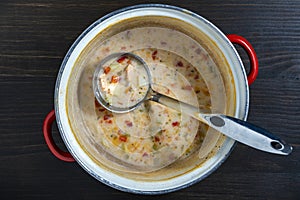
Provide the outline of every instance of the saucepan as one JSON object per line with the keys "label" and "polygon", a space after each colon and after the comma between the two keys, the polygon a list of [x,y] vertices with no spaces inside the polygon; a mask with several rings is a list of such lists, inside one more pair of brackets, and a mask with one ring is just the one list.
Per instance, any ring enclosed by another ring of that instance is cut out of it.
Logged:
{"label": "saucepan", "polygon": [[[95,97],[92,83],[94,74],[102,60],[115,53],[132,53],[145,61],[149,67],[154,84],[153,89],[162,94],[192,105],[198,108],[197,112],[208,113],[218,113],[245,121],[247,117],[249,106],[249,86],[255,81],[258,71],[258,61],[252,45],[243,37],[236,35],[226,35],[213,24],[206,19],[188,10],[174,6],[158,4],[142,4],[121,9],[113,12],[101,18],[88,27],[77,39],[67,53],[61,65],[56,82],[54,97],[55,109],[48,114],[45,119],[43,129],[46,142],[50,150],[58,159],[68,162],[76,162],[92,176],[101,182],[119,190],[133,193],[148,194],[156,194],[167,193],[187,187],[202,180],[218,168],[226,159],[233,149],[235,141],[206,124],[200,122],[194,118],[155,102],[145,101],[136,109],[127,113],[114,113],[102,106]],[[55,119],[62,138],[69,152],[62,151],[54,142],[51,131],[51,127]],[[250,61],[250,69],[247,75],[242,61],[233,44],[239,45],[246,51]],[[120,57],[115,62],[124,64],[130,77],[131,61],[124,57]],[[103,67],[103,74],[116,73],[116,65],[112,64]],[[113,85],[122,80],[114,75],[107,80]],[[138,75],[136,81],[142,81]],[[129,86],[126,91],[133,90]],[[124,103],[121,98],[120,104]]]}

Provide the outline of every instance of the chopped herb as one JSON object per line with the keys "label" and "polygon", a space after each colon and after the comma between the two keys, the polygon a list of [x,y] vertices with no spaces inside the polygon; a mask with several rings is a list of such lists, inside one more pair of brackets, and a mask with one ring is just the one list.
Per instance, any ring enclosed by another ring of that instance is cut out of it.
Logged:
{"label": "chopped herb", "polygon": [[152,148],[154,149],[152,150],[158,150],[158,145],[157,144],[153,144]]}

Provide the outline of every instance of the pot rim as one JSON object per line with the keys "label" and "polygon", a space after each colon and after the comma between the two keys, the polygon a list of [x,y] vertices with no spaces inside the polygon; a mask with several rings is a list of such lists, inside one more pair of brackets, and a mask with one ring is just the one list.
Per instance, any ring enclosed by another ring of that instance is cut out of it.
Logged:
{"label": "pot rim", "polygon": [[[130,188],[116,183],[102,176],[104,174],[97,174],[94,170],[96,166],[91,159],[88,162],[86,159],[82,159],[83,150],[74,147],[75,139],[70,139],[67,135],[66,124],[70,125],[68,121],[63,118],[68,118],[65,109],[61,110],[61,105],[63,105],[64,101],[60,103],[60,98],[65,92],[61,87],[67,87],[68,80],[63,80],[63,76],[66,71],[68,62],[70,61],[70,58],[82,40],[96,27],[114,16],[135,10],[146,9],[160,9],[166,11],[181,13],[182,15],[186,15],[201,21],[214,31],[217,37],[220,37],[223,43],[227,49],[230,49],[232,56],[235,56],[237,65],[237,62],[242,76],[236,77],[236,74],[232,74],[235,81],[237,100],[242,98],[244,102],[236,101],[236,117],[246,120],[248,114],[249,104],[249,88],[247,82],[246,73],[241,59],[234,46],[227,38],[222,31],[221,31],[213,24],[201,16],[183,8],[162,4],[140,4],[138,5],[126,7],[112,12],[102,17],[89,26],[86,30],[83,31],[81,35],[77,38],[68,51],[62,63],[56,80],[54,100],[55,110],[58,128],[65,144],[69,151],[82,168],[86,170],[88,173],[101,182],[109,186],[122,191],[141,194],[160,194],[167,193],[188,187],[204,179],[218,168],[227,158],[235,146],[235,141],[229,138],[226,139],[226,140],[217,154],[220,154],[218,159],[215,159],[208,170],[199,177],[193,177],[193,179],[185,182],[174,187],[167,187],[163,189],[158,188],[154,190]],[[237,84],[237,79],[243,80]],[[193,172],[188,172],[182,176],[184,176]],[[226,54],[230,52],[222,52]],[[107,173],[104,169],[103,173]],[[67,84],[64,85],[62,81]],[[241,109],[241,104],[243,105]],[[243,82],[243,84],[239,83]]]}

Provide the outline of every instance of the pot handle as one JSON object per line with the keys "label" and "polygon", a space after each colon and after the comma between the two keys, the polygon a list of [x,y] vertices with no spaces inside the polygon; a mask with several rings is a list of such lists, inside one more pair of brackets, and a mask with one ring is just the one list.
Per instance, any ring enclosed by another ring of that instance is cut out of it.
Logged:
{"label": "pot handle", "polygon": [[251,85],[255,80],[257,76],[258,72],[258,61],[256,53],[254,49],[247,39],[241,36],[233,34],[228,34],[227,37],[232,43],[240,45],[246,52],[248,54],[250,62],[250,71],[248,75],[247,76],[248,84]]}
{"label": "pot handle", "polygon": [[44,120],[43,127],[43,132],[46,143],[50,150],[53,154],[54,156],[63,161],[70,162],[74,162],[75,160],[69,152],[65,152],[60,149],[55,143],[52,136],[52,132],[51,128],[53,123],[55,119],[55,112],[56,111],[52,110],[47,115]]}

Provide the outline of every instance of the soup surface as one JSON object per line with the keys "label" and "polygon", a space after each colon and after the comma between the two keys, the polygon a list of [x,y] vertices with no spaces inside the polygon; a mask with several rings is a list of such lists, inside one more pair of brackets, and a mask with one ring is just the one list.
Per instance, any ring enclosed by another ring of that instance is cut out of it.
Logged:
{"label": "soup surface", "polygon": [[[211,108],[220,112],[224,112],[226,102],[224,87],[221,76],[214,61],[202,46],[190,37],[172,28],[150,27],[134,28],[117,33],[105,40],[95,39],[89,48],[77,62],[75,80],[79,80],[77,84],[77,96],[70,98],[69,104],[70,110],[76,110],[76,105],[81,115],[83,124],[74,124],[74,129],[82,129],[75,135],[79,142],[88,154],[101,164],[119,171],[140,172],[148,172],[163,168],[179,160],[185,159],[201,149],[201,145],[205,139],[208,131],[208,127],[189,116],[154,102],[147,100],[132,112],[121,114],[112,113],[101,106],[94,97],[92,86],[92,79],[95,69],[101,60],[113,53],[124,52],[131,52],[141,57],[149,67],[153,84],[153,89],[158,92],[195,106],[201,105],[201,112],[212,112]],[[105,80],[109,83],[116,83],[121,80],[113,74],[110,66]],[[118,98],[120,105],[131,99],[125,95]],[[138,71],[132,75],[139,78]],[[215,142],[219,135],[215,135]],[[69,115],[74,116],[74,112]]]}

